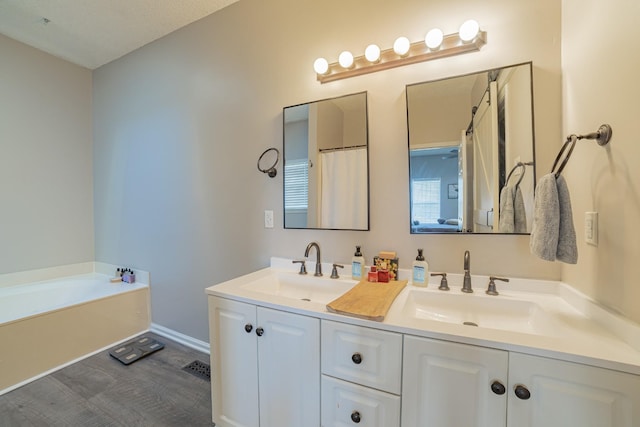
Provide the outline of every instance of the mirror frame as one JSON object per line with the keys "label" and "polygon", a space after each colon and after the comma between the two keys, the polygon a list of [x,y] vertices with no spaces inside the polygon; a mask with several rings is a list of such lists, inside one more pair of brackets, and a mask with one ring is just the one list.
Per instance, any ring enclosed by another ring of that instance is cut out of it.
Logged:
{"label": "mirror frame", "polygon": [[[290,229],[315,230],[332,230],[355,231],[370,231],[371,224],[370,215],[371,198],[370,197],[371,188],[370,181],[370,168],[369,136],[368,99],[368,91],[357,92],[293,105],[284,107],[282,115],[283,131],[282,167],[283,183],[283,194],[282,198],[283,214],[283,229]],[[366,208],[366,228],[346,228],[314,227],[309,226],[303,227],[288,226],[286,221],[285,198],[285,179],[286,173],[285,169],[286,161],[286,137],[285,132],[287,123],[285,114],[287,109],[328,101],[335,100],[356,95],[364,95],[364,113],[366,160],[366,195],[367,199]]]}
{"label": "mirror frame", "polygon": [[[407,89],[410,87],[429,83],[433,83],[490,72],[494,70],[512,68],[527,65],[529,66],[529,81],[531,100],[530,110],[531,112],[531,150],[533,165],[531,166],[532,180],[532,196],[535,191],[537,175],[536,170],[536,154],[535,115],[534,84],[533,61],[527,61],[519,63],[495,67],[488,69],[475,71],[463,74],[445,77],[438,79],[407,84],[405,88],[405,95],[407,119],[407,130],[408,168],[409,212],[409,231],[410,235],[427,235],[431,234],[452,235],[527,235],[531,233],[502,233],[498,231],[492,232],[483,232],[485,231],[471,232],[463,230],[455,232],[434,231],[422,232],[414,232],[412,226],[411,206],[412,202],[411,175],[411,139],[409,125],[409,95]],[[509,175],[507,167],[504,174]],[[502,188],[498,188],[499,193]],[[527,221],[532,221],[532,218]]]}

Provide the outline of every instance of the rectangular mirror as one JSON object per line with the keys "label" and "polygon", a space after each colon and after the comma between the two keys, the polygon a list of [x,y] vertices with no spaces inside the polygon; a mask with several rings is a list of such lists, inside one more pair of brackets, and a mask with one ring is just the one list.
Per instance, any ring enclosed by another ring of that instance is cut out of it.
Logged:
{"label": "rectangular mirror", "polygon": [[524,63],[446,79],[410,85],[406,87],[409,152],[410,233],[488,233],[525,234],[531,231],[535,180],[532,63]]}
{"label": "rectangular mirror", "polygon": [[283,108],[284,208],[284,228],[355,230],[369,230],[368,126],[367,117],[367,93],[363,92],[350,95],[287,107]]}

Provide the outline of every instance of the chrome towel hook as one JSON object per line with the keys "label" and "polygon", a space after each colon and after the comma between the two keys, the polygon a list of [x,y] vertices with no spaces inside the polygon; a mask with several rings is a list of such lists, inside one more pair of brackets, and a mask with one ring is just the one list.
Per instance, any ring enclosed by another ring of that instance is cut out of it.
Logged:
{"label": "chrome towel hook", "polygon": [[[279,160],[279,151],[276,147],[271,147],[264,151],[260,156],[257,163],[257,167],[260,172],[267,173],[270,178],[274,178],[277,174],[276,166]],[[265,155],[273,150],[276,154],[275,162],[269,168],[261,167],[261,162]]]}

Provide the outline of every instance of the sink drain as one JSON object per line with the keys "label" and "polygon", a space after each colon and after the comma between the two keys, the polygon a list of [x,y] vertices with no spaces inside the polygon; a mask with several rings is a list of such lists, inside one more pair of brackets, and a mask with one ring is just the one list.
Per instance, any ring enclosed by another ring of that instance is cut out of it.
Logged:
{"label": "sink drain", "polygon": [[469,326],[473,326],[478,327],[478,324],[473,322],[467,321],[462,323],[464,324],[463,325]]}
{"label": "sink drain", "polygon": [[301,301],[306,301],[310,302],[311,300],[308,298],[301,298]]}

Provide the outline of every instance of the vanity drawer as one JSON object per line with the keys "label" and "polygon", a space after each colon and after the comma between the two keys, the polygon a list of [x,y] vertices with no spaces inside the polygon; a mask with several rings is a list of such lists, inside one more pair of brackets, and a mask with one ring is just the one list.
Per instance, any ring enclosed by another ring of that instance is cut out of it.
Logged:
{"label": "vanity drawer", "polygon": [[372,427],[396,427],[400,425],[400,397],[395,395],[375,390],[322,375],[321,386],[321,400],[322,404],[321,415],[321,427],[341,427],[345,426]]}
{"label": "vanity drawer", "polygon": [[345,380],[399,395],[401,390],[402,338],[401,334],[335,322],[323,320],[321,324],[321,361],[322,373]]}

